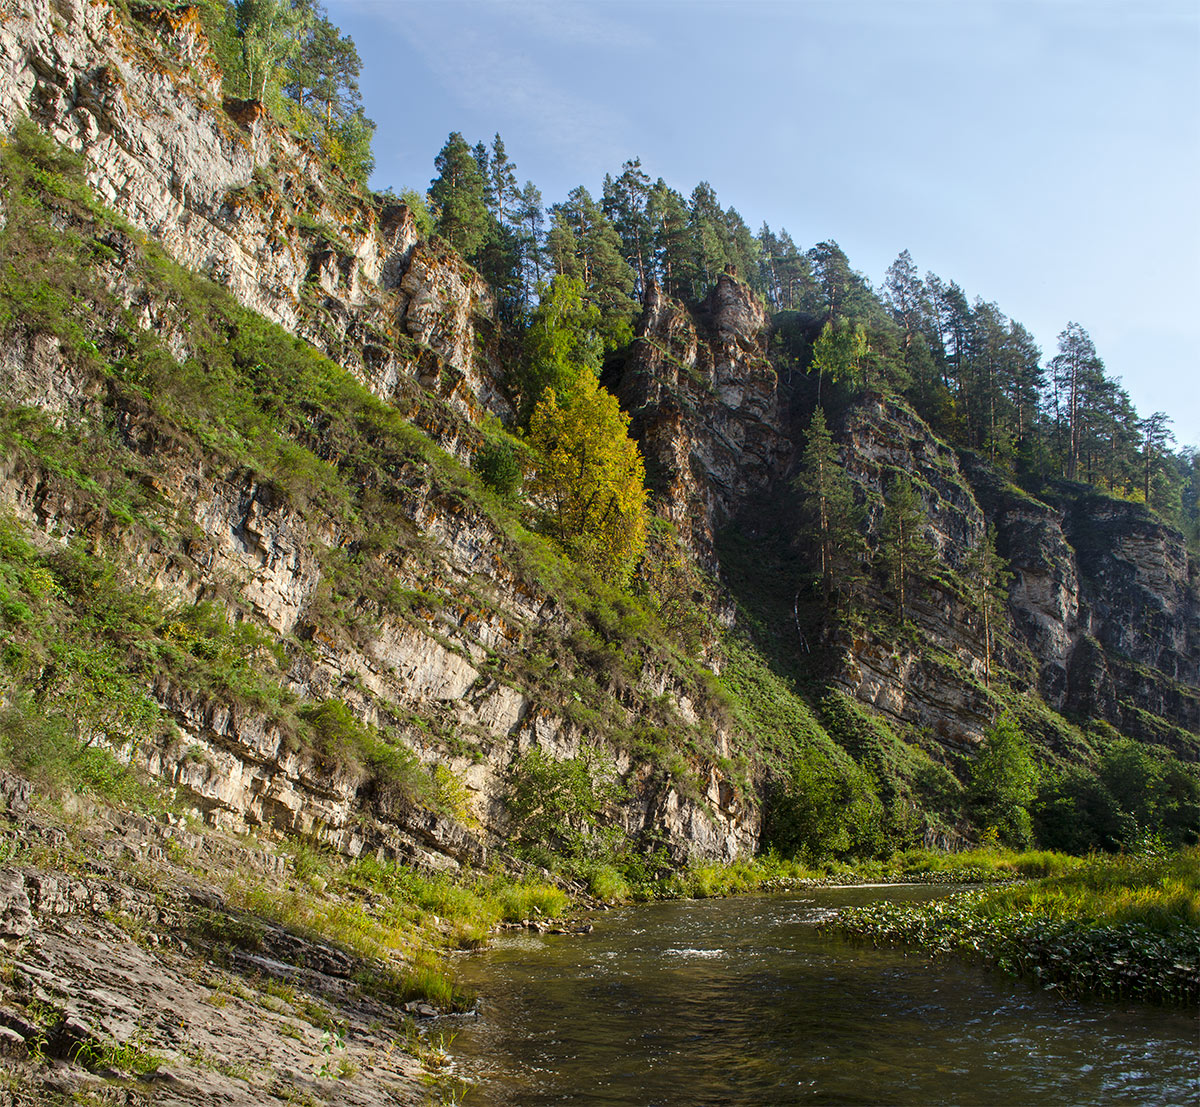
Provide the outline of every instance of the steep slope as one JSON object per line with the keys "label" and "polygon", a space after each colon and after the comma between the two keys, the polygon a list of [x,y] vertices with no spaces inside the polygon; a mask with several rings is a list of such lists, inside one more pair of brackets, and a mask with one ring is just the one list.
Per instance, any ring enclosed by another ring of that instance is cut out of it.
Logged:
{"label": "steep slope", "polygon": [[[252,621],[282,653],[265,670],[276,691],[251,697],[275,705],[265,712],[238,696],[200,694],[177,664],[140,666],[175,726],[138,749],[150,769],[188,789],[210,818],[231,826],[264,825],[311,834],[352,854],[378,849],[435,864],[483,861],[488,842],[506,827],[503,794],[509,769],[533,745],[567,759],[598,738],[617,742],[630,795],[623,817],[630,832],[659,834],[674,852],[731,856],[754,846],[756,818],[714,768],[736,736],[696,717],[690,671],[609,600],[484,492],[476,479],[332,364],[136,242],[65,176],[48,195],[12,188],[5,245],[14,263],[10,297],[32,295],[47,259],[74,290],[74,301],[30,324],[29,301],[13,303],[5,365],[7,393],[23,405],[8,410],[3,495],[20,520],[46,535],[125,575],[160,610],[145,629],[157,640],[199,633],[170,630],[197,600],[218,600],[236,618]],[[679,781],[635,760],[637,719],[662,718],[690,759]],[[441,792],[469,789],[455,805],[444,796],[432,805],[387,784],[392,746],[442,772]],[[19,181],[18,156],[55,158],[26,133],[9,155],[10,181]],[[24,184],[45,180],[49,168],[26,162]]]}
{"label": "steep slope", "polygon": [[[731,524],[740,536],[726,555],[771,565],[777,600],[766,617],[768,629],[796,621],[787,670],[831,683],[958,757],[969,754],[1006,703],[1018,703],[1030,728],[1061,755],[1078,742],[1068,726],[1018,699],[1026,690],[1039,694],[1050,708],[1080,721],[1102,719],[1127,734],[1165,744],[1191,758],[1200,755],[1195,644],[1200,631],[1195,574],[1181,536],[1138,506],[1068,486],[1046,490],[1044,501],[1021,491],[973,453],[959,457],[902,401],[877,393],[835,395],[832,422],[842,464],[863,510],[868,549],[878,554],[885,494],[895,474],[910,476],[917,491],[932,556],[911,604],[909,631],[893,630],[895,602],[876,571],[869,571],[856,605],[861,617],[840,625],[823,660],[805,653],[815,643],[812,605],[807,601],[806,526],[789,483],[797,471],[811,409],[806,390],[781,384],[783,357],[770,349],[770,322],[748,288],[724,274],[709,298],[692,312],[651,287],[635,344],[616,385],[646,454],[649,478],[661,512],[675,522],[693,553],[737,588],[738,569],[722,564],[717,536]],[[996,643],[1002,678],[994,688],[985,686],[983,622],[969,566],[990,525],[997,527],[999,551],[1011,567],[1007,630]]]}
{"label": "steep slope", "polygon": [[[478,420],[485,405],[503,410],[496,362],[481,354],[493,329],[491,292],[451,251],[421,242],[407,209],[369,197],[321,160],[315,151],[279,129],[255,102],[222,102],[221,80],[194,8],[136,8],[136,19],[103,2],[37,0],[15,6],[0,28],[0,132],[28,115],[53,139],[85,155],[88,180],[100,200],[159,243],[174,260],[227,286],[241,303],[333,356],[375,392],[415,414],[430,404],[413,383],[428,387],[456,415]],[[424,416],[431,429],[452,441],[458,430],[435,408]]]}

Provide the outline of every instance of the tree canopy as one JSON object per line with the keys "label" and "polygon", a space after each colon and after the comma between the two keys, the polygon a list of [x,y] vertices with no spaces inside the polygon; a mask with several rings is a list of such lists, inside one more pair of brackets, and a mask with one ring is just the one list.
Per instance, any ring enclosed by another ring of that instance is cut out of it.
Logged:
{"label": "tree canopy", "polygon": [[529,439],[539,457],[530,491],[542,506],[546,528],[577,560],[614,579],[626,580],[645,546],[647,532],[644,466],[638,446],[628,435],[629,418],[621,411],[616,398],[602,388],[593,373],[581,372],[569,395],[560,403],[553,389],[548,387],[530,419]]}

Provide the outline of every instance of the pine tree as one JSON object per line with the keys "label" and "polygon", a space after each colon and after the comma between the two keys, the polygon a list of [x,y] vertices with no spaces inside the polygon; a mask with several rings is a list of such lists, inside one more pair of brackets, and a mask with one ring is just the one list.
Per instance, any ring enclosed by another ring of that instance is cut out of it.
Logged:
{"label": "pine tree", "polygon": [[502,226],[511,226],[516,220],[516,214],[519,210],[521,194],[517,186],[516,166],[508,157],[501,136],[497,132],[493,139],[488,166],[489,196],[491,200],[493,215]]}
{"label": "pine tree", "polygon": [[847,257],[835,241],[830,240],[816,245],[808,251],[807,257],[815,282],[815,298],[814,309],[826,322],[835,322],[838,317],[845,317],[855,321],[863,321],[869,317],[874,299],[863,277],[851,268]]}
{"label": "pine tree", "polygon": [[362,104],[358,81],[361,71],[361,61],[352,38],[343,35],[329,19],[323,6],[315,0],[296,0],[295,7],[304,13],[306,28],[288,65],[287,77],[281,91],[293,101],[318,116],[327,129],[337,122],[345,122],[361,112]]}
{"label": "pine tree", "polygon": [[1039,406],[1039,401],[1044,384],[1044,375],[1041,365],[1041,350],[1023,325],[1011,321],[1004,351],[1004,381],[1014,418],[1014,437],[1017,452],[1028,457],[1027,440],[1033,432]]}
{"label": "pine tree", "polygon": [[724,247],[722,232],[724,213],[709,182],[703,181],[694,188],[690,201],[688,225],[692,239],[692,263],[690,277],[690,296],[694,299],[702,299],[723,270],[728,260]]}
{"label": "pine tree", "polygon": [[1050,362],[1057,418],[1060,424],[1065,423],[1065,475],[1072,480],[1076,479],[1087,425],[1103,378],[1103,365],[1086,330],[1072,321],[1058,337],[1059,351]]}
{"label": "pine tree", "polygon": [[1145,501],[1148,507],[1153,506],[1151,501],[1152,479],[1161,466],[1169,444],[1173,440],[1173,436],[1167,425],[1173,421],[1164,412],[1156,412],[1139,423],[1142,436],[1142,445],[1144,472],[1143,488]]}
{"label": "pine tree", "polygon": [[587,298],[599,308],[601,313],[600,330],[606,349],[617,349],[632,340],[632,322],[638,307],[630,295],[635,280],[633,272],[621,253],[621,241],[613,225],[584,187],[573,189],[566,201],[551,208],[552,227],[547,240],[547,250],[558,273],[579,279],[583,284]]}
{"label": "pine tree", "polygon": [[855,506],[852,487],[842,465],[828,428],[822,407],[816,406],[810,421],[801,466],[793,485],[800,493],[802,506],[811,524],[818,545],[823,599],[828,608],[835,591],[846,592],[851,582],[859,576],[865,542],[859,528],[861,513]]}
{"label": "pine tree", "polygon": [[636,158],[624,163],[621,176],[615,180],[606,176],[603,194],[603,209],[621,238],[624,257],[636,275],[635,294],[640,298],[644,296],[648,277],[650,273],[652,237],[649,213],[650,179],[642,169],[640,159]]}
{"label": "pine tree", "polygon": [[471,150],[460,132],[452,132],[434,162],[439,175],[431,182],[429,197],[438,212],[437,231],[465,258],[470,259],[484,242],[490,226],[486,202],[487,188],[485,179]]}
{"label": "pine tree", "polygon": [[984,645],[985,685],[990,687],[996,643],[1001,640],[1008,600],[1008,587],[1013,577],[1004,559],[999,556],[996,545],[997,535],[995,525],[989,525],[982,540],[969,554],[965,568],[971,587],[970,595],[973,605],[982,623]]}
{"label": "pine tree", "polygon": [[693,253],[693,246],[689,230],[687,205],[682,194],[668,187],[660,177],[651,189],[647,204],[647,215],[650,226],[654,273],[669,295],[678,297],[692,294],[690,285]]}
{"label": "pine tree", "polygon": [[921,498],[907,475],[896,473],[886,491],[881,526],[879,556],[897,606],[897,619],[899,626],[905,623],[914,586],[920,578],[920,566],[933,556],[933,551],[924,534],[926,519]]}
{"label": "pine tree", "polygon": [[521,260],[522,302],[526,310],[532,301],[535,287],[542,281],[544,273],[545,219],[542,194],[531,181],[527,181],[517,196],[512,217],[517,231]]}

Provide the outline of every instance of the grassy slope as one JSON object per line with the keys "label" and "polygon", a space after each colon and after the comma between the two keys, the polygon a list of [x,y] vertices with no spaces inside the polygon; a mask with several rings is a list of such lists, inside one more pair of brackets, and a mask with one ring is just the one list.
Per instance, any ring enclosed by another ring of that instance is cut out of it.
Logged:
{"label": "grassy slope", "polygon": [[[63,420],[34,408],[9,406],[0,412],[0,442],[12,469],[72,504],[76,538],[65,551],[43,552],[28,545],[16,523],[7,524],[4,626],[17,645],[5,655],[3,679],[14,695],[43,696],[35,681],[71,638],[84,643],[78,673],[102,666],[136,708],[139,689],[159,674],[217,697],[247,702],[304,745],[387,772],[389,737],[349,726],[330,736],[284,687],[289,657],[307,648],[304,640],[279,640],[236,620],[254,618],[229,590],[207,609],[175,605],[135,584],[119,549],[152,547],[184,566],[193,528],[159,490],[170,467],[241,477],[270,487],[317,532],[334,536],[322,550],[322,585],[307,617],[333,638],[367,636],[378,619],[446,605],[486,606],[487,596],[444,591],[435,552],[413,522],[414,502],[427,495],[500,536],[500,555],[532,592],[555,596],[571,629],[489,662],[495,675],[613,741],[658,758],[665,771],[687,779],[712,746],[711,724],[685,724],[664,701],[645,702],[636,682],[645,665],[669,672],[702,703],[709,695],[696,667],[663,632],[650,598],[639,600],[575,570],[551,545],[525,528],[519,514],[406,420],[305,344],[242,308],[224,290],[179,268],[91,200],[78,161],[26,126],[4,152],[8,222],[1,235],[0,327],[16,342],[35,334],[54,336],[62,346],[86,400]],[[186,354],[176,359],[163,336],[141,329],[111,290],[116,285],[153,304],[172,304],[173,331],[186,337]],[[73,711],[70,730],[101,721]],[[66,665],[57,665],[63,688],[75,688]],[[659,723],[651,742],[644,740],[647,720]],[[405,581],[430,581],[416,593]]]}

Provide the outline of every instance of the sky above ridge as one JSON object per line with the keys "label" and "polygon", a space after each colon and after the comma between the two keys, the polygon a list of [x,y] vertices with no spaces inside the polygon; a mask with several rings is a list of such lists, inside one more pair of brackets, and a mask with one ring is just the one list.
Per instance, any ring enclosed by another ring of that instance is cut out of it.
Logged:
{"label": "sky above ridge", "polygon": [[1047,359],[1071,320],[1088,329],[1110,374],[1121,378],[1140,413],[1167,412],[1180,445],[1200,443],[1200,5],[1189,0],[326,0],[330,19],[353,38],[363,60],[362,87],[367,114],[377,122],[375,188],[428,188],[435,156],[452,130],[473,143],[500,133],[521,181],[533,180],[549,205],[582,183],[598,198],[603,178],[632,156],[686,196],[703,179],[757,231],[764,221],[789,231],[801,250],[832,237],[876,288],[895,257],[907,247],[919,269],[959,283],[969,297],[989,300],[1036,335]]}

